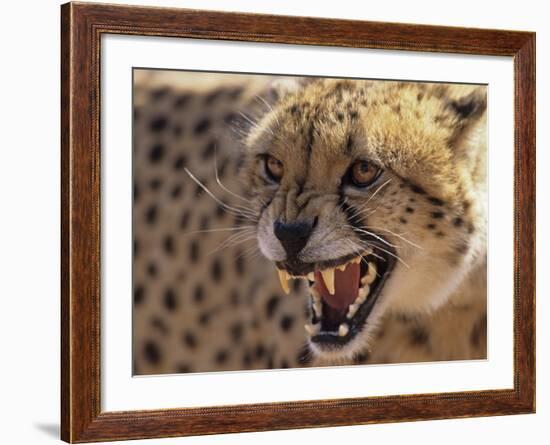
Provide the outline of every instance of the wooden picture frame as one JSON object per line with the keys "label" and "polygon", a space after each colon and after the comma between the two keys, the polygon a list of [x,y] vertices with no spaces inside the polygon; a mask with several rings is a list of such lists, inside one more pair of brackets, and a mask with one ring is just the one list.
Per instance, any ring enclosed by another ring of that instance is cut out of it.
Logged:
{"label": "wooden picture frame", "polygon": [[[68,2],[61,7],[61,111],[61,195],[62,201],[61,292],[61,438],[69,443],[193,435],[435,419],[532,413],[535,409],[535,33],[525,32],[294,17]],[[514,350],[514,389],[358,398],[126,412],[102,412],[100,401],[100,198],[100,39],[103,34],[117,34],[227,40],[486,55],[510,56],[514,59],[515,83]]]}

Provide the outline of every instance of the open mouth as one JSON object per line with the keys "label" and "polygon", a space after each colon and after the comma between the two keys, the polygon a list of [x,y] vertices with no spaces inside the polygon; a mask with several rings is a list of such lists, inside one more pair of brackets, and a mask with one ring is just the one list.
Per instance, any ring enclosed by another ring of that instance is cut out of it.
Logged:
{"label": "open mouth", "polygon": [[364,252],[361,256],[347,257],[325,264],[312,266],[312,271],[296,275],[289,270],[278,269],[279,276],[284,292],[289,293],[288,280],[295,278],[307,278],[310,284],[311,304],[311,321],[304,326],[313,341],[320,346],[341,346],[346,344],[362,330],[368,317],[375,305],[383,287],[393,267],[393,257],[372,250]]}

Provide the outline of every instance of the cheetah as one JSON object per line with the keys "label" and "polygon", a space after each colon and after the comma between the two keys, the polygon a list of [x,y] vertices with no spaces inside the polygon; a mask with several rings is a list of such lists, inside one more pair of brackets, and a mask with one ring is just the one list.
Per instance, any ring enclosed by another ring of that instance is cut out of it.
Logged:
{"label": "cheetah", "polygon": [[134,73],[134,374],[151,374],[359,364],[397,363],[486,358],[486,87],[410,82],[187,73],[139,70]]}

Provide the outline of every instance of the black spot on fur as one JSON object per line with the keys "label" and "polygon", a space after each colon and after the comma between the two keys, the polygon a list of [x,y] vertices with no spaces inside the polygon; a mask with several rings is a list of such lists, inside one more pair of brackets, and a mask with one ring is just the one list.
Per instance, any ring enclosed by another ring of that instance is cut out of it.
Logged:
{"label": "black spot on fur", "polygon": [[294,318],[293,317],[289,315],[286,315],[282,317],[280,323],[281,328],[284,332],[288,332],[291,329],[294,322]]}
{"label": "black spot on fur", "polygon": [[399,219],[400,223],[405,224],[408,222],[407,219],[406,219],[402,217]]}
{"label": "black spot on fur", "polygon": [[173,255],[175,251],[175,244],[172,236],[168,235],[164,237],[163,244],[163,248],[167,255]]}
{"label": "black spot on fur", "polygon": [[165,97],[171,89],[167,87],[163,87],[153,90],[151,93],[151,97],[154,101],[158,101]]}
{"label": "black spot on fur", "polygon": [[186,210],[182,215],[180,219],[180,229],[185,229],[188,225],[191,216],[191,212],[188,210]]}
{"label": "black spot on fur", "polygon": [[406,207],[405,210],[406,212],[411,214],[414,213],[414,208],[410,207]]}
{"label": "black spot on fur", "polygon": [[445,233],[441,231],[437,231],[435,235],[439,238],[443,238],[445,235]]}
{"label": "black spot on fur", "polygon": [[163,302],[165,307],[168,311],[174,311],[177,307],[178,303],[177,300],[177,296],[172,288],[169,288],[165,290]]}
{"label": "black spot on fur", "polygon": [[200,324],[204,326],[209,324],[208,323],[210,322],[211,315],[209,312],[205,312],[201,314],[200,315],[198,320],[199,324]]}
{"label": "black spot on fur", "polygon": [[280,297],[276,295],[272,295],[269,299],[266,304],[266,314],[268,319],[269,319],[273,318],[275,312],[280,302]]}
{"label": "black spot on fur", "polygon": [[201,119],[201,120],[197,122],[193,130],[196,135],[201,135],[208,131],[211,126],[211,120],[206,117]]}
{"label": "black spot on fur", "polygon": [[151,147],[151,148],[149,152],[149,159],[151,163],[157,163],[161,161],[165,154],[165,149],[163,145],[161,144],[156,144]]}
{"label": "black spot on fur", "polygon": [[207,143],[203,149],[201,156],[205,160],[210,158],[214,156],[216,149],[217,143],[218,142],[214,139]]}
{"label": "black spot on fur", "polygon": [[469,248],[469,244],[466,242],[457,245],[455,249],[457,253],[462,254],[464,254],[468,252]]}
{"label": "black spot on fur", "polygon": [[349,113],[349,116],[351,120],[355,120],[358,116],[358,112],[354,110]]}
{"label": "black spot on fur", "polygon": [[337,115],[336,115],[339,122],[343,122],[344,118],[344,114],[342,112],[338,112]]}
{"label": "black spot on fur", "polygon": [[235,100],[239,98],[243,92],[244,90],[245,89],[241,86],[237,86],[228,93],[228,95],[231,100]]}
{"label": "black spot on fur", "polygon": [[144,301],[145,293],[143,286],[138,286],[134,289],[133,302],[134,300],[134,305],[138,305],[142,303]]}
{"label": "black spot on fur", "polygon": [[147,209],[146,213],[145,218],[146,216],[146,222],[149,224],[153,224],[156,222],[158,211],[156,205],[152,205]]}
{"label": "black spot on fur", "polygon": [[223,93],[224,91],[222,88],[218,88],[206,95],[204,99],[204,103],[205,105],[209,105],[213,104]]}
{"label": "black spot on fur", "polygon": [[435,212],[432,212],[431,214],[432,218],[436,219],[440,219],[444,217],[444,213],[439,211]]}
{"label": "black spot on fur", "polygon": [[150,130],[154,132],[159,132],[165,129],[168,123],[168,121],[165,116],[158,116],[152,120],[150,124]]}
{"label": "black spot on fur", "polygon": [[427,197],[428,201],[434,205],[439,206],[440,206],[444,205],[444,201],[441,200],[441,199],[434,197]]}
{"label": "black spot on fur", "polygon": [[185,107],[189,102],[192,97],[191,94],[184,94],[177,97],[174,102],[174,108],[177,109],[181,109]]}
{"label": "black spot on fur", "polygon": [[411,191],[418,194],[426,194],[426,193],[422,187],[412,184],[410,186]]}
{"label": "black spot on fur", "polygon": [[204,232],[200,234],[204,236],[208,234],[209,226],[209,219],[208,215],[203,215],[201,218],[199,226],[199,230]]}
{"label": "black spot on fur", "polygon": [[179,155],[175,160],[173,164],[173,168],[176,170],[180,170],[184,168],[187,163],[187,159],[185,155]]}
{"label": "black spot on fur", "polygon": [[176,184],[172,189],[170,193],[171,197],[174,199],[178,198],[181,196],[182,188],[183,190],[182,184]]}
{"label": "black spot on fur", "polygon": [[422,100],[424,96],[424,94],[422,93],[418,93],[417,96],[417,100],[418,102],[422,101]]}
{"label": "black spot on fur", "polygon": [[411,328],[410,335],[411,345],[416,346],[420,346],[425,345],[428,343],[429,339],[429,334],[426,330],[426,329],[420,326],[417,326],[412,329]]}
{"label": "black spot on fur", "polygon": [[150,340],[145,343],[144,348],[144,356],[147,362],[153,365],[159,364],[161,360],[161,352],[157,344],[151,340]]}
{"label": "black spot on fur", "polygon": [[241,340],[243,335],[244,329],[243,325],[240,323],[235,323],[231,326],[230,331],[230,335],[232,339],[235,343],[237,343]]}
{"label": "black spot on fur", "polygon": [[217,352],[215,358],[215,362],[218,364],[223,364],[228,361],[229,355],[228,351],[224,350],[221,350]]}
{"label": "black spot on fur", "polygon": [[150,181],[149,185],[152,190],[156,191],[160,188],[162,184],[162,180],[158,178],[155,178]]}
{"label": "black spot on fur", "polygon": [[151,278],[155,278],[157,276],[158,272],[157,265],[156,267],[155,263],[151,262],[150,264],[149,262],[147,269],[147,273]]}
{"label": "black spot on fur", "polygon": [[201,303],[204,299],[204,289],[201,284],[199,284],[195,287],[194,291],[193,296],[195,302],[197,303]]}
{"label": "black spot on fur", "polygon": [[190,331],[186,331],[182,336],[182,340],[185,345],[190,349],[195,349],[197,346],[198,342],[196,336]]}
{"label": "black spot on fur", "polygon": [[200,255],[200,248],[198,242],[195,240],[190,243],[189,253],[191,262],[193,263],[197,263],[199,259]]}
{"label": "black spot on fur", "polygon": [[255,352],[255,356],[257,360],[259,360],[264,357],[266,352],[265,348],[263,344],[258,344],[256,347]]}
{"label": "black spot on fur", "polygon": [[211,276],[214,281],[214,282],[219,283],[221,280],[223,276],[223,267],[220,260],[219,259],[215,259],[212,263],[211,268]]}
{"label": "black spot on fur", "polygon": [[169,334],[169,329],[167,325],[158,317],[153,317],[151,320],[151,326],[165,336],[165,335]]}
{"label": "black spot on fur", "polygon": [[435,225],[437,224],[429,223],[431,224],[427,224],[426,228],[428,228],[430,230],[435,230],[437,226]]}
{"label": "black spot on fur", "polygon": [[176,372],[179,373],[188,373],[192,372],[192,369],[190,365],[183,363],[179,363],[176,367]]}
{"label": "black spot on fur", "polygon": [[468,226],[468,233],[470,233],[470,234],[474,232],[475,230],[475,229],[474,225],[470,223]]}
{"label": "black spot on fur", "polygon": [[453,219],[453,224],[455,227],[459,227],[463,225],[463,221],[462,218],[458,217],[457,217]]}

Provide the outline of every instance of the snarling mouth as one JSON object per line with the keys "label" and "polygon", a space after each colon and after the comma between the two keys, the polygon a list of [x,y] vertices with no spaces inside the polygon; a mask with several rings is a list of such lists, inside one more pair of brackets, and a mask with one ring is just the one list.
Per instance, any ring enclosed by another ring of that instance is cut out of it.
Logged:
{"label": "snarling mouth", "polygon": [[293,274],[291,270],[277,268],[284,292],[289,293],[288,280],[295,278],[307,278],[310,284],[311,304],[311,321],[304,326],[312,341],[320,346],[344,346],[362,330],[368,317],[375,305],[383,287],[393,267],[393,258],[376,251],[365,251],[363,255],[350,258],[346,257],[326,264],[312,266],[313,270],[303,274]]}

